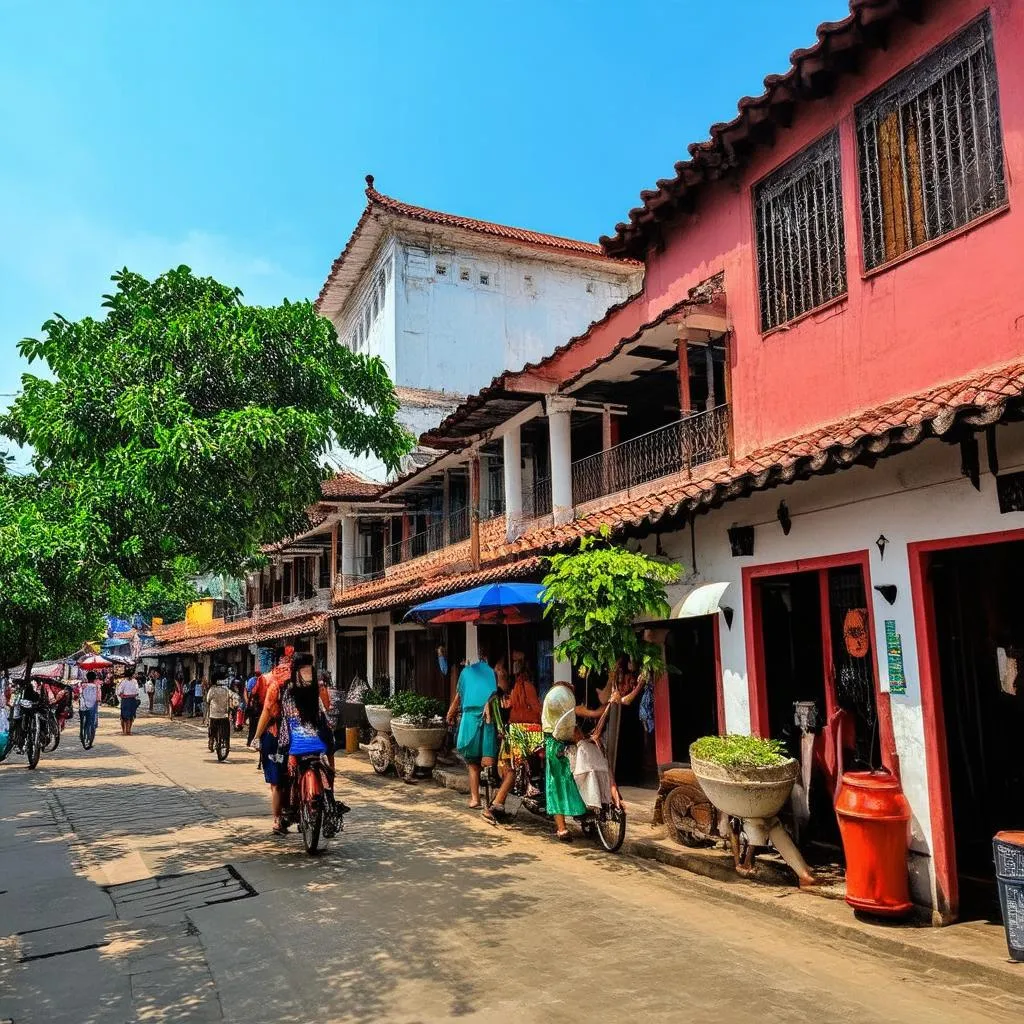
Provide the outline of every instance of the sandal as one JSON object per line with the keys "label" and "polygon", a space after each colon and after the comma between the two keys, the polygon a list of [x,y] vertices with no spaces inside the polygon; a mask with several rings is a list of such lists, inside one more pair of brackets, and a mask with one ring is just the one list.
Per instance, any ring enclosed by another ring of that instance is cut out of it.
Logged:
{"label": "sandal", "polygon": [[481,809],[482,803],[479,802],[474,804],[472,803],[468,804],[469,809]]}
{"label": "sandal", "polygon": [[287,827],[280,823],[276,823],[272,828],[272,834],[280,836],[288,835]]}
{"label": "sandal", "polygon": [[492,805],[483,810],[482,817],[487,821],[496,825],[501,823],[505,817],[505,810]]}
{"label": "sandal", "polygon": [[563,843],[571,843],[573,840],[572,834],[568,831],[563,832],[555,832],[555,838],[556,840]]}

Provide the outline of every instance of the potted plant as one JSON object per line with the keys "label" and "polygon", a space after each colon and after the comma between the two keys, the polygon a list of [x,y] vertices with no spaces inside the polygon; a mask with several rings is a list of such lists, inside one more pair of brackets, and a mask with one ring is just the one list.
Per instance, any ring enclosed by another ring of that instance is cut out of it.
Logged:
{"label": "potted plant", "polygon": [[403,692],[394,695],[389,702],[392,714],[391,731],[398,745],[416,751],[415,768],[432,770],[436,761],[437,751],[443,744],[448,731],[443,716],[445,708],[441,701],[414,693]]}
{"label": "potted plant", "polygon": [[802,886],[814,884],[815,879],[777,815],[789,798],[798,774],[799,762],[787,755],[780,741],[744,735],[704,736],[690,745],[690,766],[707,798],[722,813],[742,820],[742,832],[747,841],[747,848],[741,857],[738,835],[733,838],[733,852],[737,872],[747,875],[753,874],[753,859],[756,848],[772,844],[796,874]]}
{"label": "potted plant", "polygon": [[365,691],[363,698],[364,709],[370,726],[378,733],[386,734],[390,732],[392,716],[391,703],[391,697],[380,691],[372,688]]}

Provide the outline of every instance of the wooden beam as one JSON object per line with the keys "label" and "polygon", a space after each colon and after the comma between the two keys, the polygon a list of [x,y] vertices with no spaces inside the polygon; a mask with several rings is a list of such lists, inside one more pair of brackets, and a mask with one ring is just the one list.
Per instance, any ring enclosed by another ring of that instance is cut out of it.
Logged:
{"label": "wooden beam", "polygon": [[679,399],[681,417],[686,417],[691,412],[691,403],[689,377],[688,343],[684,331],[681,329],[677,342],[677,352],[678,364],[677,369],[678,377]]}

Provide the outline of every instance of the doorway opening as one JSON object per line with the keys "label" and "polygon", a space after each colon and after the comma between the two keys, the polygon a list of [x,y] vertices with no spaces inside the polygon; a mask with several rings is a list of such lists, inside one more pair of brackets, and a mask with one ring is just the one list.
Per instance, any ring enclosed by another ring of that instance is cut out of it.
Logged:
{"label": "doorway opening", "polygon": [[959,916],[999,920],[991,837],[1000,830],[1024,828],[1024,761],[1019,754],[1024,743],[1024,609],[1018,592],[1024,565],[1024,540],[934,551],[927,564],[932,601],[931,641],[936,654],[945,737],[945,752],[959,900]]}
{"label": "doorway opening", "polygon": [[793,803],[800,820],[796,822],[800,847],[816,861],[841,861],[841,846],[833,800],[841,759],[842,770],[877,770],[885,760],[881,742],[868,599],[863,565],[856,563],[774,572],[767,566],[753,582],[756,675],[759,686],[759,733],[781,741],[790,755],[803,763],[810,780],[805,804]]}
{"label": "doorway opening", "polygon": [[724,725],[719,719],[718,696],[719,683],[715,615],[703,616],[673,620],[667,627],[665,649],[668,678],[669,710],[671,729],[671,759],[675,762],[689,763],[689,746],[700,737],[720,734]]}

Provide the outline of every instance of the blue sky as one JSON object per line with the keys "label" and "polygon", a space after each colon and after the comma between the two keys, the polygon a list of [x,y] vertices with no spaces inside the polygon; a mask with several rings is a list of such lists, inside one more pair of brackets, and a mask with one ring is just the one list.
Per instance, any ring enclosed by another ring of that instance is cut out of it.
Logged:
{"label": "blue sky", "polygon": [[178,0],[171,4],[69,0],[0,0],[0,406],[7,404],[23,370],[14,346],[56,310],[72,318],[95,312],[111,273],[122,265],[151,275],[183,262],[241,288],[252,303],[314,296],[363,208],[363,175],[372,171],[380,190],[420,205],[587,239],[609,232],[632,205],[715,121],[730,119],[740,95],[760,92],[763,75],[786,69],[790,50],[813,43],[816,23],[846,15],[846,0],[719,0],[715,4],[682,0],[543,0],[334,2],[250,0]]}

